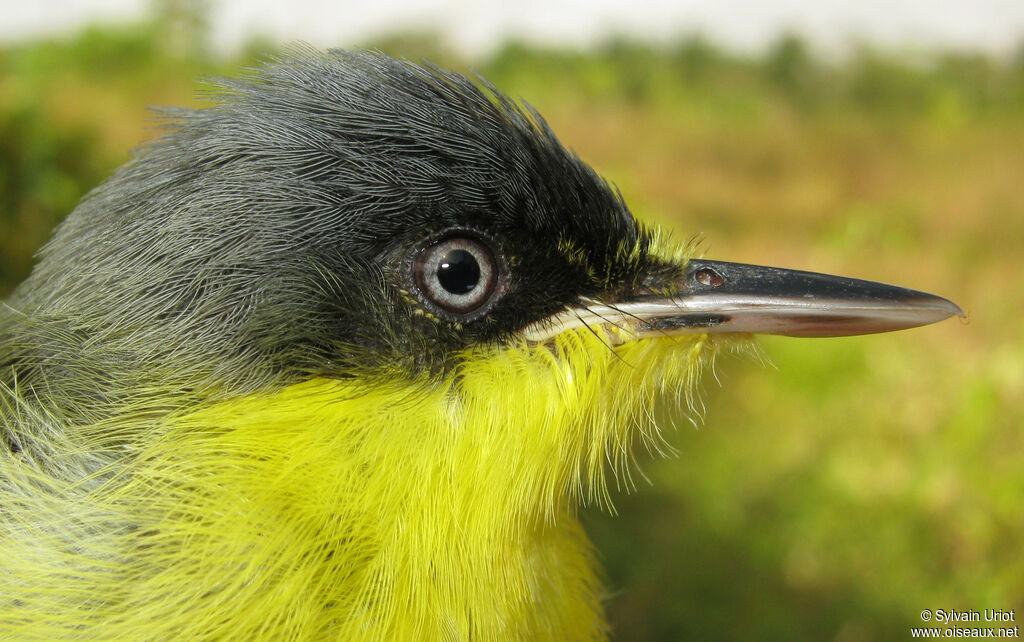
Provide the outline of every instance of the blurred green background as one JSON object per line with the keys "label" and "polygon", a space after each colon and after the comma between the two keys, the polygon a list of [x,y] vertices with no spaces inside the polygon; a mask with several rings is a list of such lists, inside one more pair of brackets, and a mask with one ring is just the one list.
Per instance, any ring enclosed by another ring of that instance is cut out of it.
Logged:
{"label": "blurred green background", "polygon": [[[359,44],[464,70],[469,62],[512,96],[525,98],[545,115],[564,142],[619,186],[637,215],[670,227],[681,240],[699,236],[709,257],[823,271],[896,283],[941,294],[958,302],[971,317],[899,334],[833,340],[764,339],[761,346],[774,366],[743,358],[723,358],[705,386],[706,412],[698,430],[684,418],[667,418],[678,457],[644,464],[651,484],[616,497],[617,517],[589,509],[584,518],[608,571],[610,618],[621,640],[906,640],[922,609],[1017,609],[1018,625],[1024,614],[1024,54],[1004,60],[963,53],[913,55],[859,48],[842,60],[822,61],[797,37],[783,37],[766,54],[739,56],[691,34],[657,48],[615,39],[588,53],[507,44],[484,60],[463,61],[430,35],[414,34]],[[234,73],[280,45],[256,41],[233,59],[211,54],[202,16],[159,11],[143,24],[92,27],[68,37],[0,46],[0,295],[5,295],[30,271],[33,253],[84,193],[104,179],[141,142],[158,134],[149,105],[200,105],[198,75]]]}

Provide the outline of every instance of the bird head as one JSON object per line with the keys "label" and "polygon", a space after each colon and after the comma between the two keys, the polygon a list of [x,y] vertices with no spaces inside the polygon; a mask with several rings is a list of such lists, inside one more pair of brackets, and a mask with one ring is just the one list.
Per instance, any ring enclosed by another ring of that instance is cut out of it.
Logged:
{"label": "bird head", "polygon": [[[752,333],[829,336],[890,330],[930,323],[960,311],[945,299],[896,287],[825,275],[705,260],[633,217],[617,191],[562,145],[536,111],[512,101],[484,81],[375,54],[336,52],[297,55],[262,66],[240,80],[223,81],[214,107],[172,113],[170,130],[84,199],[42,251],[34,273],[13,295],[3,323],[6,390],[64,424],[59,439],[38,420],[11,421],[4,435],[13,452],[98,484],[93,512],[116,505],[125,523],[143,523],[150,533],[145,554],[169,565],[187,542],[202,542],[208,564],[246,562],[250,584],[268,566],[304,567],[313,550],[349,550],[317,570],[363,595],[377,586],[417,586],[457,565],[450,538],[466,542],[459,553],[490,569],[483,542],[509,542],[526,566],[544,549],[570,571],[558,594],[596,593],[582,535],[573,529],[526,546],[523,533],[567,523],[578,500],[607,498],[606,467],[627,476],[634,441],[659,445],[649,410],[658,395],[688,400],[700,372],[721,347],[740,344]],[[509,575],[508,605],[531,602],[533,574]],[[372,569],[369,588],[349,578],[356,557]],[[550,622],[575,617],[573,609],[554,601]],[[397,544],[398,533],[420,532],[415,549]],[[369,607],[362,626],[385,616]],[[580,608],[593,616],[593,598]]]}

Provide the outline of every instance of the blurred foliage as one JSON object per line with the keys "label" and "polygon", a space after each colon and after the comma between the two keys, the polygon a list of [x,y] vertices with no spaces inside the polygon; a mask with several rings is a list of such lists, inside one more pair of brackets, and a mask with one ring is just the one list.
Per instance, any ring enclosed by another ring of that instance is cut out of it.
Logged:
{"label": "blurred foliage", "polygon": [[[638,215],[676,230],[681,238],[703,237],[718,258],[813,269],[899,283],[948,295],[971,313],[970,325],[950,322],[907,333],[826,341],[769,339],[761,343],[775,370],[753,359],[725,359],[708,380],[703,428],[667,415],[678,457],[644,464],[651,484],[617,500],[617,517],[589,509],[584,517],[609,574],[608,611],[621,640],[833,639],[842,641],[904,639],[924,608],[1024,608],[1024,169],[1024,51],[1003,61],[969,53],[892,52],[862,47],[842,61],[824,61],[796,36],[785,36],[761,58],[741,57],[692,34],[659,48],[615,39],[588,53],[510,43],[474,66],[511,95],[529,98],[570,146],[618,185]],[[89,28],[73,37],[0,47],[0,293],[7,293],[30,269],[31,255],[82,194],[128,158],[129,149],[158,134],[146,112],[150,104],[198,106],[196,76],[232,73],[276,46],[257,40],[235,59],[214,58],[205,36],[201,0],[159,3],[155,18],[146,24]],[[467,65],[430,34],[412,34],[364,44],[398,55],[467,70]]]}

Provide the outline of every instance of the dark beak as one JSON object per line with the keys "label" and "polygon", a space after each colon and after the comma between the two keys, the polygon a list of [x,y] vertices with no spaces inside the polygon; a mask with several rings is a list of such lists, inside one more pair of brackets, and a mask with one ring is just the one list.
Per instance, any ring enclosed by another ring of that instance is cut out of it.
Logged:
{"label": "dark beak", "polygon": [[922,292],[875,282],[802,271],[743,264],[693,259],[687,264],[684,274],[667,288],[671,296],[644,294],[622,301],[592,301],[524,329],[526,338],[532,341],[543,341],[564,330],[585,324],[615,326],[643,336],[689,333],[752,333],[810,337],[831,337],[886,332],[935,323],[954,315],[966,316],[958,306],[947,299]]}

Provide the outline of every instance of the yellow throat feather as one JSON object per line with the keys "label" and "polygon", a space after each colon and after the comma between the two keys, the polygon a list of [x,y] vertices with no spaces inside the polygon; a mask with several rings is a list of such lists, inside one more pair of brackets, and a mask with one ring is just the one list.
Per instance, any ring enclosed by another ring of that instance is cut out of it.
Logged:
{"label": "yellow throat feather", "polygon": [[[659,436],[646,413],[656,395],[685,399],[718,346],[704,335],[626,342],[612,349],[603,333],[578,329],[562,333],[549,345],[470,349],[452,377],[368,387],[356,381],[315,379],[271,393],[227,401],[183,415],[171,415],[136,432],[146,438],[126,446],[132,461],[95,472],[89,482],[56,487],[10,457],[4,467],[21,467],[20,484],[50,484],[46,498],[22,488],[5,489],[0,505],[14,508],[6,526],[21,531],[10,540],[19,544],[0,561],[0,583],[18,582],[24,618],[0,621],[2,638],[66,637],[71,622],[104,622],[94,635],[108,639],[293,639],[297,637],[388,640],[543,639],[602,639],[605,635],[597,566],[574,511],[580,501],[608,502],[607,468],[627,476],[634,438],[656,447]],[[82,448],[101,450],[112,433],[103,426],[81,428]],[[69,528],[96,532],[84,551],[63,540]],[[139,524],[130,534],[110,524]],[[67,497],[74,496],[75,512],[67,513]],[[82,569],[83,553],[94,561]]]}

